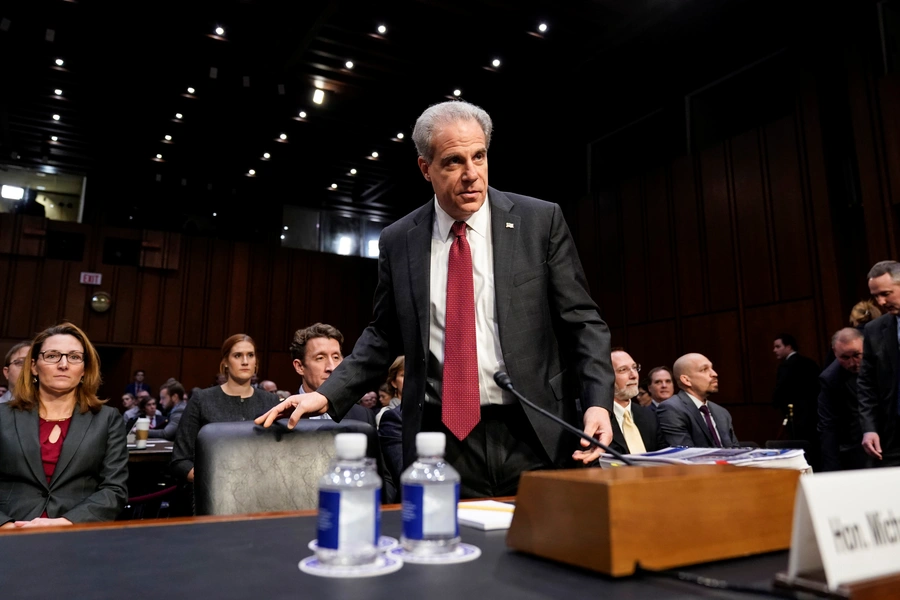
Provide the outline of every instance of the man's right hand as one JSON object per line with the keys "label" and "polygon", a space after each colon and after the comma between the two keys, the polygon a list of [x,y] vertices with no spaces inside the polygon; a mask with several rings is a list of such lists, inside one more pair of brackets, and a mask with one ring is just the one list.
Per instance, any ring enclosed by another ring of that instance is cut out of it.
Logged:
{"label": "man's right hand", "polygon": [[866,432],[863,437],[862,445],[866,453],[871,456],[880,460],[882,459],[882,450],[880,444],[880,438],[877,432]]}
{"label": "man's right hand", "polygon": [[288,428],[292,430],[303,416],[314,416],[324,414],[328,408],[328,401],[323,395],[316,392],[301,394],[291,396],[257,418],[253,422],[268,428],[274,421],[291,413],[288,423]]}

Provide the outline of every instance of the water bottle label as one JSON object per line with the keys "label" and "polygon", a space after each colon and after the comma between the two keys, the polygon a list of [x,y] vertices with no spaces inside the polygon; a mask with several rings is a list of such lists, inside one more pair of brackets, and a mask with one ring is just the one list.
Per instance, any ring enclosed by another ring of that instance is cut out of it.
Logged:
{"label": "water bottle label", "polygon": [[427,536],[459,536],[457,513],[457,507],[459,500],[459,482],[452,485],[433,485],[425,486],[413,484],[403,484],[402,494],[403,500],[402,506],[403,532],[404,537],[412,540],[423,539]]}
{"label": "water bottle label", "polygon": [[340,504],[341,496],[340,492],[324,490],[320,490],[319,495],[317,528],[318,526],[317,543],[320,548],[324,548],[338,550],[339,541]]}
{"label": "water bottle label", "polygon": [[328,490],[319,490],[318,528],[317,543],[320,548],[335,550],[351,550],[366,546],[377,545],[380,533],[380,489],[349,489],[340,491]]}

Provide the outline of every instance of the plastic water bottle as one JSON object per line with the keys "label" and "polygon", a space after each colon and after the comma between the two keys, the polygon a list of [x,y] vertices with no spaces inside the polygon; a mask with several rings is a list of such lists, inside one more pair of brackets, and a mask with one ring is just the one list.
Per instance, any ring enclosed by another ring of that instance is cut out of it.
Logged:
{"label": "plastic water bottle", "polygon": [[382,482],[375,468],[374,461],[365,457],[368,439],[363,433],[342,433],[335,436],[336,456],[325,475],[319,481],[318,529],[316,556],[323,564],[341,566],[368,564],[377,559],[381,509],[380,499]]}
{"label": "plastic water bottle", "polygon": [[445,434],[436,432],[422,432],[417,435],[416,444],[418,459],[401,475],[403,532],[401,538],[402,547],[408,552],[416,554],[440,554],[452,552],[457,548],[460,541],[457,513],[460,479],[458,472],[443,459],[446,443]]}

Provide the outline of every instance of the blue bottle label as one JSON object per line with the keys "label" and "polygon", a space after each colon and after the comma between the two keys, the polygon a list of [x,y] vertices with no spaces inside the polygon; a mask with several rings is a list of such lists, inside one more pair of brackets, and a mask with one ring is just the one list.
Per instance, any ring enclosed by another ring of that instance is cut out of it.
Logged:
{"label": "blue bottle label", "polygon": [[413,540],[420,540],[428,536],[450,536],[455,537],[459,535],[459,529],[457,515],[457,507],[459,500],[459,482],[453,485],[425,486],[414,484],[403,484],[402,489],[402,504],[403,534],[405,538]]}
{"label": "blue bottle label", "polygon": [[319,497],[317,527],[318,526],[317,543],[320,548],[324,548],[337,550],[339,546],[339,541],[340,505],[341,495],[339,491],[319,490]]}
{"label": "blue bottle label", "polygon": [[373,490],[374,494],[375,516],[375,535],[374,542],[377,548],[381,535],[380,536],[381,524],[381,488],[379,487]]}

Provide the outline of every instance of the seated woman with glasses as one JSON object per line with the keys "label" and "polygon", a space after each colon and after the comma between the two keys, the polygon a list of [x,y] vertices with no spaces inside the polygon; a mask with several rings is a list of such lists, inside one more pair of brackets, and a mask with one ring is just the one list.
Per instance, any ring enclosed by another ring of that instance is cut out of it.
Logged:
{"label": "seated woman with glasses", "polygon": [[181,480],[194,482],[194,464],[196,440],[201,427],[209,423],[220,422],[251,421],[280,403],[280,399],[274,394],[251,386],[251,377],[259,370],[255,343],[249,335],[235,334],[223,342],[219,372],[225,376],[225,383],[195,392],[188,403],[180,422],[176,435],[171,466],[172,473]]}
{"label": "seated woman with glasses", "polygon": [[83,331],[68,322],[46,329],[36,337],[29,351],[15,388],[15,399],[0,406],[0,528],[20,528],[64,525],[85,522],[114,520],[124,507],[127,497],[128,457],[122,418],[116,410],[106,405],[95,396],[100,383],[99,357]]}

